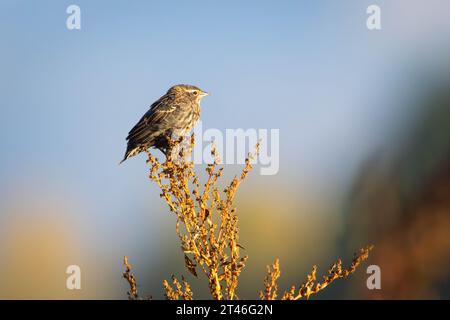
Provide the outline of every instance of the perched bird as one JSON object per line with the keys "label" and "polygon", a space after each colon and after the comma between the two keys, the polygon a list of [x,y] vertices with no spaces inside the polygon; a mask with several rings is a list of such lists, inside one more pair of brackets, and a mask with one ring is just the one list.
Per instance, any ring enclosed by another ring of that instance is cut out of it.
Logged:
{"label": "perched bird", "polygon": [[130,158],[151,147],[159,149],[165,154],[169,148],[169,138],[180,137],[186,135],[195,125],[200,117],[200,103],[202,98],[209,94],[196,87],[191,85],[180,84],[170,88],[165,95],[152,104],[150,108],[139,121],[131,130],[126,139],[128,141],[126,153],[121,163]]}

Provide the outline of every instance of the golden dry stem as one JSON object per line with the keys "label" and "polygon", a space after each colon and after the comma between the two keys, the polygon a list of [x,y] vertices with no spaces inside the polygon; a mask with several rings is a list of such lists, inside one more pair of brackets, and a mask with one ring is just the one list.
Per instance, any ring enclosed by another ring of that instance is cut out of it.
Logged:
{"label": "golden dry stem", "polygon": [[[308,274],[305,282],[300,285],[298,289],[293,285],[290,290],[285,292],[282,297],[282,300],[298,300],[304,298],[308,299],[311,295],[315,294],[324,289],[335,280],[349,277],[353,273],[354,273],[359,265],[368,258],[370,250],[372,250],[374,246],[368,246],[360,250],[359,254],[356,254],[350,266],[346,268],[343,268],[341,259],[335,262],[329,269],[327,275],[323,276],[323,282],[316,281],[317,266],[313,266],[312,272]],[[276,282],[280,275],[279,261],[276,259],[272,267],[267,266],[268,273],[264,281],[265,289],[264,291],[260,291],[260,298],[263,300],[275,300],[277,296],[277,286]]]}
{"label": "golden dry stem", "polygon": [[[221,192],[216,184],[223,173],[223,167],[218,168],[219,159],[215,147],[212,148],[211,154],[216,161],[207,165],[205,170],[207,175],[206,182],[201,188],[198,176],[194,170],[194,162],[186,159],[191,155],[195,140],[192,134],[189,144],[180,149],[179,157],[174,159],[170,152],[165,162],[161,163],[149,152],[147,161],[151,167],[149,176],[159,187],[161,191],[161,196],[167,204],[170,210],[176,217],[176,232],[179,238],[184,255],[186,269],[196,277],[199,269],[209,281],[209,290],[213,299],[236,299],[237,280],[245,264],[247,257],[241,257],[240,252],[238,224],[238,219],[233,203],[237,189],[252,168],[251,162],[254,156],[249,154],[240,177],[235,177],[229,185]],[[164,285],[167,297],[173,296],[171,292],[167,291],[168,286]],[[173,146],[177,145],[181,141],[173,141]]]}
{"label": "golden dry stem", "polygon": [[267,275],[264,280],[265,291],[260,291],[260,299],[263,300],[275,300],[277,297],[277,292],[278,288],[277,285],[277,281],[281,274],[280,269],[279,263],[279,259],[277,258],[272,266],[267,266]]}
{"label": "golden dry stem", "polygon": [[138,299],[138,294],[136,281],[135,276],[131,273],[132,267],[129,263],[128,261],[128,257],[124,255],[124,261],[125,271],[123,274],[123,276],[127,281],[130,287],[130,289],[127,293],[130,300],[133,300]]}
{"label": "golden dry stem", "polygon": [[187,282],[183,276],[180,284],[180,282],[173,274],[172,277],[172,284],[171,286],[167,280],[163,280],[163,286],[165,290],[165,295],[166,299],[171,300],[180,300],[178,299],[187,300],[193,300],[193,294],[191,290],[190,286]]}
{"label": "golden dry stem", "polygon": [[[240,175],[233,178],[224,190],[219,190],[218,182],[223,172],[223,167],[219,167],[220,160],[214,145],[211,151],[214,162],[206,166],[206,182],[201,186],[198,176],[194,169],[194,162],[189,159],[195,144],[195,138],[193,134],[186,144],[182,139],[170,142],[170,149],[177,152],[167,152],[166,162],[161,162],[149,152],[147,162],[150,166],[149,178],[156,183],[161,191],[160,195],[176,218],[175,230],[179,238],[187,270],[196,277],[200,273],[204,274],[208,280],[209,290],[212,298],[218,300],[225,299],[229,300],[238,299],[237,290],[239,277],[248,257],[239,255],[242,247],[239,243],[238,217],[234,203],[235,195],[241,183],[245,180],[252,168],[252,160],[259,154],[259,142],[256,146],[256,152],[248,155]],[[343,269],[340,260],[331,267],[323,282],[316,282],[316,266],[307,277],[307,281],[297,289],[293,286],[290,291],[283,293],[282,300],[296,300],[317,293],[338,278],[345,278],[355,271],[361,262],[367,258],[370,248],[362,249],[349,268]],[[191,300],[193,295],[189,285],[183,277],[181,282],[172,276],[171,284],[165,279],[163,283],[166,299],[177,299]],[[259,293],[261,299],[273,300],[277,298],[277,279],[281,276],[278,258],[272,266],[268,268],[268,274],[264,282],[265,289]],[[125,256],[124,262],[126,269],[124,276],[129,283],[131,289],[128,294],[131,300],[137,298],[136,282]]]}

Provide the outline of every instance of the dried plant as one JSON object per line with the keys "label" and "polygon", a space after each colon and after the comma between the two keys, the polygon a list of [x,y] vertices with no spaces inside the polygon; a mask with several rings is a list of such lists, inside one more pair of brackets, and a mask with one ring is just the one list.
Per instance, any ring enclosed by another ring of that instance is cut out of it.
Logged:
{"label": "dried plant", "polygon": [[[169,153],[163,164],[149,152],[147,162],[150,166],[149,178],[156,183],[161,191],[160,195],[167,204],[170,210],[176,217],[176,232],[180,241],[187,270],[196,277],[198,272],[203,273],[208,280],[211,297],[217,300],[227,299],[228,300],[239,299],[237,293],[238,279],[248,257],[240,254],[242,247],[239,242],[238,216],[233,204],[237,190],[252,168],[252,163],[259,152],[259,142],[254,153],[248,155],[240,175],[233,178],[223,191],[219,190],[218,182],[223,172],[223,167],[219,165],[220,161],[216,148],[212,144],[211,153],[214,161],[206,166],[206,181],[202,188],[198,176],[194,169],[194,163],[190,158],[195,142],[195,138],[193,134],[187,143],[181,139],[177,141],[170,141],[171,149],[177,151]],[[323,289],[330,283],[339,278],[344,278],[353,273],[358,265],[367,258],[370,247],[362,250],[349,268],[343,269],[340,261],[334,264],[322,283],[315,283],[316,267],[309,276],[306,283],[300,286],[296,292],[295,286],[283,295],[283,299],[290,300],[306,297]],[[167,280],[163,281],[166,299],[178,299],[191,300],[193,295],[189,285],[183,277],[181,282],[172,275],[172,286]],[[277,259],[272,267],[268,269],[269,273],[265,281],[265,291],[260,293],[261,299],[275,300],[277,296],[277,279],[280,275],[279,263]],[[130,275],[128,263],[125,259],[126,271],[124,275],[131,287],[129,298],[137,298],[137,293],[134,276]]]}
{"label": "dried plant", "polygon": [[184,300],[192,300],[193,298],[193,294],[190,288],[190,286],[187,282],[183,276],[181,284],[180,282],[173,274],[172,276],[172,280],[173,288],[166,279],[163,282],[163,286],[165,290],[165,295],[168,300],[179,300],[180,298]]}
{"label": "dried plant", "polygon": [[[368,258],[369,252],[374,246],[369,246],[360,250],[359,254],[355,255],[355,256],[351,264],[348,268],[342,268],[342,262],[340,259],[329,268],[327,275],[323,276],[323,282],[317,282],[316,280],[317,266],[313,266],[311,273],[307,275],[306,281],[300,285],[298,289],[293,285],[289,291],[284,292],[281,300],[298,300],[304,298],[309,299],[310,296],[317,293],[325,288],[334,281],[341,278],[346,278],[350,275],[355,272],[357,268],[362,262]],[[265,289],[264,291],[260,291],[260,296],[261,300],[275,300],[277,296],[277,280],[281,274],[279,266],[279,261],[277,258],[272,266],[273,267],[268,267],[268,273],[264,281]]]}
{"label": "dried plant", "polygon": [[125,271],[123,274],[123,276],[127,281],[130,287],[130,291],[127,292],[128,296],[130,300],[138,299],[138,295],[137,286],[136,280],[134,276],[131,272],[132,268],[128,261],[128,257],[124,255],[124,261]]}

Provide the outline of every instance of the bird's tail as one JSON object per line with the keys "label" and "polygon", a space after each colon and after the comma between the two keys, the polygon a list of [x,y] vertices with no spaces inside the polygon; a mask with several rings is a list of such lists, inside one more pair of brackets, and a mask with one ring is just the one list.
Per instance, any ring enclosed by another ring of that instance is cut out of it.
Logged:
{"label": "bird's tail", "polygon": [[123,159],[119,162],[119,165],[123,163],[124,161],[128,159],[127,155],[125,155]]}
{"label": "bird's tail", "polygon": [[133,147],[131,148],[127,148],[127,150],[125,154],[123,159],[119,162],[119,165],[123,163],[123,162],[129,158],[134,156],[138,154],[141,150],[141,148],[139,147]]}
{"label": "bird's tail", "polygon": [[125,157],[119,162],[119,166],[121,164],[126,160],[127,160],[127,157]]}

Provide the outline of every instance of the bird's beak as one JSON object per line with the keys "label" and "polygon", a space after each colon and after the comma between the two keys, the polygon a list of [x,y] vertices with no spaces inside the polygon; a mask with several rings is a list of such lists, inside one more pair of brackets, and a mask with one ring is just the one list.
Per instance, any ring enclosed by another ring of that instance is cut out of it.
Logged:
{"label": "bird's beak", "polygon": [[202,97],[207,96],[210,94],[208,93],[203,91],[201,94]]}

